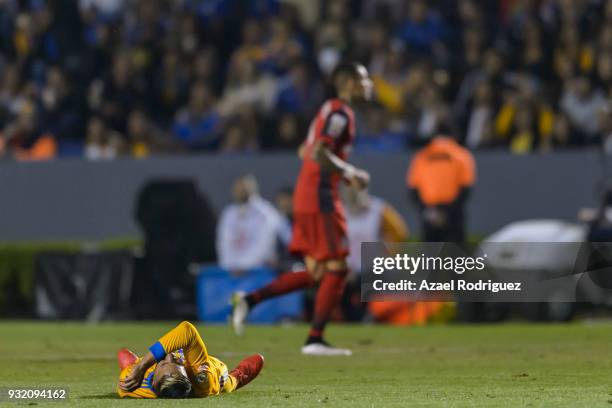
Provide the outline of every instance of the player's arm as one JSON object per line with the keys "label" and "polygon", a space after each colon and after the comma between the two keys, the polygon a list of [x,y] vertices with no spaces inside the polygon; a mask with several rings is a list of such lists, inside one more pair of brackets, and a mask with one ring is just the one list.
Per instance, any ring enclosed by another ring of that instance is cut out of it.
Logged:
{"label": "player's arm", "polygon": [[204,343],[196,328],[190,322],[184,321],[162,337],[148,349],[153,355],[156,361],[160,361],[169,353],[182,349],[185,354],[186,359],[192,364],[204,363],[208,356]]}
{"label": "player's arm", "polygon": [[339,141],[346,133],[350,125],[350,119],[346,112],[342,110],[337,110],[329,113],[321,130],[316,136],[311,152],[311,158],[318,163],[323,171],[334,173],[341,174],[346,181],[359,189],[367,187],[369,180],[369,174],[365,171],[357,168],[339,157],[335,152],[337,150]]}
{"label": "player's arm", "polygon": [[156,363],[155,356],[149,351],[146,355],[135,364],[129,374],[124,378],[119,380],[119,387],[121,391],[126,392],[131,392],[137,389],[142,383],[145,374],[148,369]]}
{"label": "player's arm", "polygon": [[343,160],[331,151],[330,147],[322,140],[315,141],[315,143],[312,154],[313,154],[312,158],[319,164],[322,170],[334,173],[341,174],[344,179],[350,184],[359,189],[363,189],[368,186],[370,177],[367,172],[354,166]]}

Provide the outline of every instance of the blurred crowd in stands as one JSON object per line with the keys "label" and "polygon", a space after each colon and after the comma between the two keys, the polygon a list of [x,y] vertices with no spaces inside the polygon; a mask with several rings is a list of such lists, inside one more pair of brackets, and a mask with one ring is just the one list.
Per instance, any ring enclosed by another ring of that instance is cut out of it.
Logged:
{"label": "blurred crowd in stands", "polygon": [[110,159],[121,156],[143,157],[163,153],[211,151],[233,154],[296,149],[303,139],[309,121],[327,94],[325,79],[342,58],[362,61],[370,69],[375,85],[375,101],[360,108],[356,150],[386,152],[416,147],[441,130],[452,133],[471,149],[491,148],[506,149],[518,154],[597,145],[612,151],[612,117],[608,102],[612,92],[612,0],[310,0],[0,0],[0,156],[25,160],[67,156],[84,156],[90,159]]}

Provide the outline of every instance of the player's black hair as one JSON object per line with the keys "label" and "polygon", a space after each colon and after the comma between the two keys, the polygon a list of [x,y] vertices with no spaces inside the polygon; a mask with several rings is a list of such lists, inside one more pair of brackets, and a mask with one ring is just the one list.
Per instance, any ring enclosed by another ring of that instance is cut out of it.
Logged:
{"label": "player's black hair", "polygon": [[183,375],[174,374],[165,375],[160,381],[159,386],[158,397],[163,398],[188,398],[190,395],[192,387],[190,382],[188,378]]}
{"label": "player's black hair", "polygon": [[363,64],[353,61],[346,61],[338,64],[332,73],[331,79],[334,84],[339,77],[344,76],[349,76],[355,78],[359,78],[359,68],[364,66]]}

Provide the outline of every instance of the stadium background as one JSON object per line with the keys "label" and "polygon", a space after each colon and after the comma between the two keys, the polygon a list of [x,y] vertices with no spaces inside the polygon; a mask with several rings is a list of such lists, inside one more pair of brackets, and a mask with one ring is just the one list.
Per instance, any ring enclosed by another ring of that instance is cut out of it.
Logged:
{"label": "stadium background", "polygon": [[[223,322],[228,312],[227,294],[245,282],[262,283],[286,267],[258,269],[238,276],[216,267],[215,230],[220,213],[232,202],[232,183],[245,173],[256,176],[262,197],[275,205],[277,195],[293,185],[299,166],[296,151],[317,108],[329,92],[326,78],[337,62],[346,57],[364,62],[376,84],[374,103],[357,106],[358,134],[351,160],[372,173],[371,193],[392,205],[407,220],[411,241],[421,239],[421,215],[409,198],[404,177],[414,155],[444,124],[475,156],[479,176],[467,203],[467,238],[474,243],[514,222],[549,219],[558,234],[578,231],[582,240],[593,229],[610,242],[609,154],[612,150],[612,124],[609,101],[612,90],[612,0],[0,0],[0,387],[70,386],[70,406],[116,406],[116,349],[127,346],[139,353],[180,319],[194,319],[211,353],[232,365],[243,355],[259,351],[266,356],[266,368],[255,382],[240,392],[205,402],[229,406],[458,406],[609,406],[612,377],[609,334],[610,298],[573,305],[529,304],[521,311],[484,308],[456,309],[454,322],[511,319],[504,324],[449,324],[453,313],[413,321],[414,325],[331,324],[329,341],[353,349],[354,359],[308,359],[298,355],[312,294],[301,294],[257,312],[259,321],[291,324],[251,325],[243,337],[235,337]],[[188,400],[164,405],[201,405],[202,401]],[[197,321],[205,311],[215,318]],[[544,323],[540,320],[568,320],[573,322]]]}

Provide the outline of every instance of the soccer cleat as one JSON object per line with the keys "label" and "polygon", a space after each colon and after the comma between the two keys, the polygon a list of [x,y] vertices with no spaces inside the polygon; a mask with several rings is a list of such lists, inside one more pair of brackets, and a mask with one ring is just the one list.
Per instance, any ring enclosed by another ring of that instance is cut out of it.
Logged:
{"label": "soccer cleat", "polygon": [[117,358],[120,369],[122,370],[127,367],[128,367],[136,362],[138,358],[138,356],[126,348],[121,348],[117,353]]}
{"label": "soccer cleat", "polygon": [[237,389],[243,387],[257,377],[261,370],[263,366],[264,362],[264,358],[261,354],[256,354],[248,357],[241,361],[236,368],[234,368],[229,374],[237,380]]}
{"label": "soccer cleat", "polygon": [[348,349],[338,348],[334,347],[330,345],[324,341],[320,341],[322,342],[311,343],[304,345],[301,350],[303,355],[324,356],[352,356],[352,351]]}
{"label": "soccer cleat", "polygon": [[244,332],[244,328],[245,322],[249,312],[250,308],[246,300],[246,296],[245,292],[240,291],[234,293],[231,300],[232,308],[231,323],[233,328],[236,335],[242,335]]}

